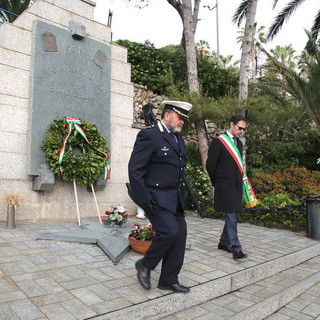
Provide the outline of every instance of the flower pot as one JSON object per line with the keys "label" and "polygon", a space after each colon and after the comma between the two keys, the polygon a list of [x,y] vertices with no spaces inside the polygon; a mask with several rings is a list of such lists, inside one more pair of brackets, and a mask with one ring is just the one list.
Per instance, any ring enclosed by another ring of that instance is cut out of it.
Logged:
{"label": "flower pot", "polygon": [[152,240],[148,240],[144,241],[140,240],[137,240],[133,238],[129,235],[128,239],[131,247],[134,251],[141,254],[145,254],[146,252],[149,248],[152,242]]}

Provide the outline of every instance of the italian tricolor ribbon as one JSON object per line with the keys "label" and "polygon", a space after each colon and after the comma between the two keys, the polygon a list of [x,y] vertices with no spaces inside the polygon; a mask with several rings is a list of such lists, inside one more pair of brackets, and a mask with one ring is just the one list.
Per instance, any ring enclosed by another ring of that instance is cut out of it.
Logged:
{"label": "italian tricolor ribbon", "polygon": [[246,174],[243,163],[242,158],[238,149],[230,137],[226,134],[221,134],[218,138],[223,144],[230,154],[236,163],[240,171],[243,181],[243,193],[247,208],[253,207],[257,205],[258,204],[258,200],[257,200],[250,182]]}
{"label": "italian tricolor ribbon", "polygon": [[[62,146],[59,152],[58,159],[58,161],[60,168],[61,175],[63,176],[63,170],[61,166],[64,156],[65,152],[66,144],[71,133],[74,128],[84,139],[85,139],[88,144],[92,146],[92,144],[87,137],[85,133],[81,127],[81,123],[80,119],[70,118],[66,118],[67,126],[67,133],[64,138],[62,144]],[[103,179],[106,180],[110,178],[110,159],[107,153],[98,149],[94,149],[104,155],[106,158],[106,162],[103,174]]]}

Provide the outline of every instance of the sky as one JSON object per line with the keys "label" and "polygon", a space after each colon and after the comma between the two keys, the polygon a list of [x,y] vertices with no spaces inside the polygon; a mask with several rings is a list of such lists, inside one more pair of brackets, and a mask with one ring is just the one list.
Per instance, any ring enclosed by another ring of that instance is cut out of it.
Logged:
{"label": "sky", "polygon": [[[111,28],[113,41],[121,39],[142,43],[148,40],[158,48],[171,44],[179,44],[181,39],[182,31],[182,24],[181,19],[176,10],[165,0],[150,0],[149,6],[142,9],[135,8],[133,4],[129,4],[124,0],[95,0],[96,5],[95,10],[95,20],[107,25],[109,9],[113,12]],[[284,24],[278,35],[272,41],[264,46],[269,50],[279,45],[283,46],[291,44],[298,54],[302,51],[307,40],[307,36],[304,29],[310,29],[316,14],[320,8],[319,0],[306,0],[293,14],[288,22]],[[240,59],[241,52],[240,45],[237,41],[238,33],[244,25],[239,28],[232,23],[232,17],[241,0],[218,0],[218,20],[219,42],[219,53],[224,56],[233,55],[234,60]],[[217,0],[202,0],[200,5],[199,20],[196,35],[196,41],[203,40],[208,42],[211,50],[217,51],[217,15],[215,7]],[[265,26],[266,33],[277,13],[283,9],[290,0],[279,0],[276,9],[272,10],[273,0],[259,0],[257,9],[256,20],[259,26]],[[203,7],[208,4],[211,8]]]}

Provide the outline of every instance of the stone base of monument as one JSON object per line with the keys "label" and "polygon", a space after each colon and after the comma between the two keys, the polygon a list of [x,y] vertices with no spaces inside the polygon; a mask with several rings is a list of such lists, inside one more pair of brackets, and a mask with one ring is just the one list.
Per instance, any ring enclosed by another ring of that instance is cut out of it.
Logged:
{"label": "stone base of monument", "polygon": [[131,227],[125,225],[120,228],[114,228],[95,222],[88,220],[82,220],[82,229],[73,231],[68,231],[48,233],[38,233],[36,236],[37,239],[46,240],[53,240],[84,243],[97,244],[115,264],[130,250],[130,245],[128,240],[128,236],[131,231]]}
{"label": "stone base of monument", "polygon": [[33,177],[33,185],[32,190],[37,191],[50,191],[53,189],[55,181],[55,177],[53,172],[48,169],[44,168],[40,169],[39,168],[38,174],[40,175]]}

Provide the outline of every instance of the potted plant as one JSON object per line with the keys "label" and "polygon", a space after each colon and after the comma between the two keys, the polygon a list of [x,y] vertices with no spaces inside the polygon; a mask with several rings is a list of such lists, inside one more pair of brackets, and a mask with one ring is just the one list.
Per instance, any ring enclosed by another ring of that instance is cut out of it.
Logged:
{"label": "potted plant", "polygon": [[128,238],[131,248],[135,251],[139,253],[143,254],[148,250],[155,235],[155,231],[152,226],[153,225],[149,224],[142,225],[139,223],[134,223],[132,227],[133,229],[129,235]]}
{"label": "potted plant", "polygon": [[106,218],[101,219],[104,225],[110,225],[114,227],[120,227],[124,225],[127,221],[128,217],[127,211],[127,207],[119,204],[111,207],[105,212]]}
{"label": "potted plant", "polygon": [[12,229],[16,228],[15,221],[15,214],[16,208],[20,205],[23,200],[23,198],[21,194],[17,192],[9,192],[11,193],[7,193],[2,199],[3,202],[7,204],[7,219],[6,228],[8,229]]}

